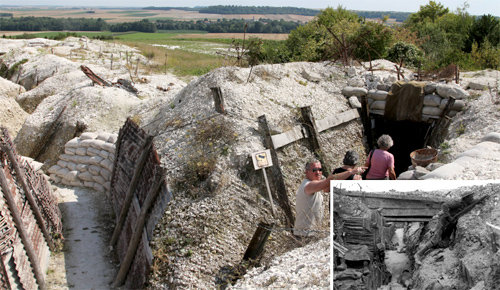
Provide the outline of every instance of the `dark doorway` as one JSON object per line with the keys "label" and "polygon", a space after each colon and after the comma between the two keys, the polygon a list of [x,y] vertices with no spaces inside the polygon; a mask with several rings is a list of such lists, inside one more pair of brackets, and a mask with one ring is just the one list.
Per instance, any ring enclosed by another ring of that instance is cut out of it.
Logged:
{"label": "dark doorway", "polygon": [[395,161],[395,171],[397,175],[407,170],[411,164],[410,153],[415,150],[423,148],[427,132],[431,124],[422,122],[400,121],[394,121],[386,120],[383,116],[373,115],[371,117],[374,122],[373,132],[374,142],[376,147],[376,140],[383,134],[387,134],[391,136],[394,142],[394,146],[389,151],[394,155]]}

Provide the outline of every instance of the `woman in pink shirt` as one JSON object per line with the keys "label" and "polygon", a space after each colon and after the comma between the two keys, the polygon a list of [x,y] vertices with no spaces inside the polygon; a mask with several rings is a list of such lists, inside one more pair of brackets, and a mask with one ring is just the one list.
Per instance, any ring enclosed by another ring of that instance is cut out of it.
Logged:
{"label": "woman in pink shirt", "polygon": [[393,142],[392,138],[388,135],[384,135],[380,136],[377,142],[379,149],[372,150],[364,166],[370,166],[369,170],[366,176],[366,179],[371,180],[389,179],[394,180],[396,179],[396,176],[394,168],[394,155],[386,151],[393,146]]}

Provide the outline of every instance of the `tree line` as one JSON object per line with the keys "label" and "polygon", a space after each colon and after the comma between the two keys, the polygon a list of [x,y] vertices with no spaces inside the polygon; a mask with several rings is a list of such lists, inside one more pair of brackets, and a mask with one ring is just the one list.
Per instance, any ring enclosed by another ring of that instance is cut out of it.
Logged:
{"label": "tree line", "polygon": [[296,61],[322,61],[326,60],[341,61],[348,66],[353,60],[364,61],[379,59],[388,59],[400,65],[427,70],[433,70],[455,64],[465,70],[490,69],[500,69],[500,19],[491,15],[473,16],[468,14],[465,7],[453,12],[432,0],[426,5],[420,6],[420,11],[411,14],[401,25],[389,26],[382,21],[378,22],[369,21],[353,12],[342,8],[326,8],[311,21],[292,30],[285,42],[253,40],[248,44],[250,63],[278,63]]}
{"label": "tree line", "polygon": [[242,33],[246,31],[248,33],[288,33],[297,28],[301,23],[281,20],[260,19],[256,21],[251,21],[240,19],[220,19],[215,22],[206,20],[188,21],[160,20],[156,20],[156,27],[161,30],[195,30],[206,31],[210,33]]}
{"label": "tree line", "polygon": [[252,33],[288,33],[295,29],[301,24],[296,22],[280,20],[260,19],[255,21],[251,20],[235,19],[219,19],[216,21],[203,20],[191,21],[157,20],[153,22],[146,19],[139,21],[110,24],[100,18],[96,19],[82,18],[61,18],[39,17],[12,17],[8,18],[0,18],[0,27],[6,31],[100,31],[123,32],[133,31],[153,33],[159,30],[194,30],[205,31],[215,33],[241,33],[245,32]]}

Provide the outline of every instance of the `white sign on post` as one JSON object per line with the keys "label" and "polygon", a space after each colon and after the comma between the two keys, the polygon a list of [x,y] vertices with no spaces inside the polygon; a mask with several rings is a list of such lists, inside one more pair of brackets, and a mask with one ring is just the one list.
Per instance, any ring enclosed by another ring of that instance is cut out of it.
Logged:
{"label": "white sign on post", "polygon": [[276,214],[273,202],[271,191],[269,185],[265,168],[273,165],[272,162],[271,153],[269,149],[266,150],[252,153],[252,158],[255,170],[262,169],[264,177],[270,203],[273,216],[277,215]]}
{"label": "white sign on post", "polygon": [[272,166],[272,161],[271,154],[269,149],[266,150],[252,153],[252,158],[255,171],[256,170]]}

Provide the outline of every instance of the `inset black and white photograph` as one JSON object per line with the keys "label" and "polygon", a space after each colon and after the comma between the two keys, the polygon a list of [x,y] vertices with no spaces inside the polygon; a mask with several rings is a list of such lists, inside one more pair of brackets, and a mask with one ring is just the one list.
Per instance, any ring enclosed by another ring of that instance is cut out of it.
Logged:
{"label": "inset black and white photograph", "polygon": [[429,180],[427,181],[332,181],[331,187],[332,229],[332,269],[333,289],[496,289],[500,281],[500,181],[485,181]]}

